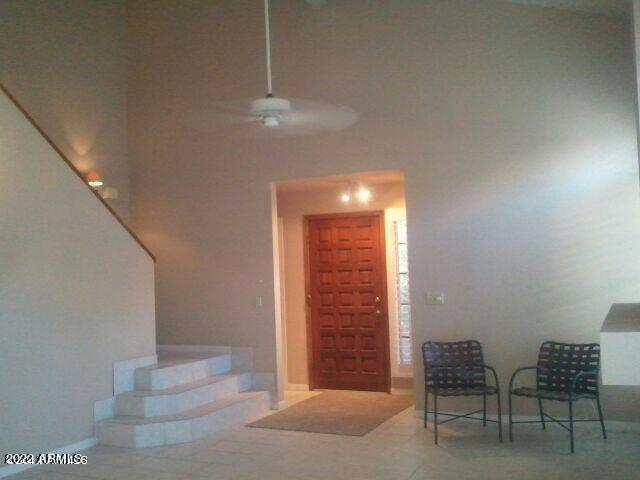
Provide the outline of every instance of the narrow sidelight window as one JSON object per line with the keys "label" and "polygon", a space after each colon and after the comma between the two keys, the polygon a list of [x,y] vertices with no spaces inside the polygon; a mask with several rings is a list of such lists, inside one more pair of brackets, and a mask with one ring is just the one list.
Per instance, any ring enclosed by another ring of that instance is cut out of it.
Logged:
{"label": "narrow sidelight window", "polygon": [[410,311],[409,288],[408,261],[407,232],[406,220],[397,220],[395,224],[396,248],[397,284],[398,290],[397,295],[398,317],[398,361],[400,365],[411,365],[411,330]]}

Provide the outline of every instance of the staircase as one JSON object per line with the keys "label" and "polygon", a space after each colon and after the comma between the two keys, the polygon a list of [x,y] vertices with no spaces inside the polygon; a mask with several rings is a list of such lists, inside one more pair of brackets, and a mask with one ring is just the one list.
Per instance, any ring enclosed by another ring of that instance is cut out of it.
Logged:
{"label": "staircase", "polygon": [[160,354],[158,364],[135,369],[135,390],[117,395],[115,404],[116,416],[97,423],[97,436],[100,444],[133,448],[149,447],[182,443],[197,440],[226,427],[246,423],[270,410],[270,392],[252,390],[253,380],[251,371],[232,371],[231,354],[193,354],[166,353]]}

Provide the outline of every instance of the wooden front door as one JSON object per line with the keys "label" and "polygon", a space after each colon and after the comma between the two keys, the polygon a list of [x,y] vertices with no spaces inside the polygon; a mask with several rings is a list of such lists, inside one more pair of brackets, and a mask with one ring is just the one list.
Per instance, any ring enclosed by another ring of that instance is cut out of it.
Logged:
{"label": "wooden front door", "polygon": [[389,340],[387,310],[384,235],[384,212],[367,212],[362,213],[310,216],[305,217],[306,266],[306,285],[308,317],[308,335],[310,339],[310,387],[317,388],[380,391],[389,391],[390,382],[389,361]]}

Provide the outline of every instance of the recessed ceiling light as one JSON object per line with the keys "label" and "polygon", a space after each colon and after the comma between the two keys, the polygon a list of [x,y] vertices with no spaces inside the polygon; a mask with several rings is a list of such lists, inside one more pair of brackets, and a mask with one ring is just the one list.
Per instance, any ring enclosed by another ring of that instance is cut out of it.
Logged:
{"label": "recessed ceiling light", "polygon": [[360,202],[365,203],[369,201],[371,197],[371,193],[370,190],[364,187],[360,187],[357,192],[357,197]]}
{"label": "recessed ceiling light", "polygon": [[343,203],[347,203],[350,201],[351,197],[349,193],[346,192],[342,194],[340,198]]}

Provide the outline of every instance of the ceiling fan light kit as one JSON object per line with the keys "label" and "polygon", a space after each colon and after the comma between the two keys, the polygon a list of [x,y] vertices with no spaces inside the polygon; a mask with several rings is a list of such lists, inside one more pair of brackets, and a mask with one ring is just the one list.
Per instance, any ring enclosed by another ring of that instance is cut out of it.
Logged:
{"label": "ceiling fan light kit", "polygon": [[260,118],[263,124],[268,127],[278,127],[283,116],[283,115],[291,111],[291,104],[289,100],[283,99],[269,95],[266,97],[253,100],[251,104],[251,113]]}

